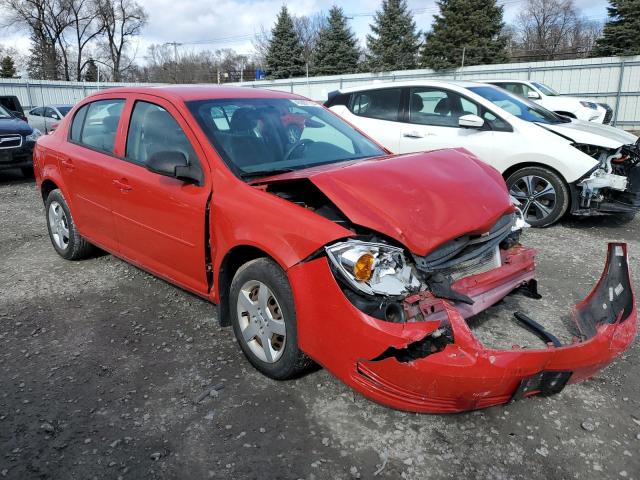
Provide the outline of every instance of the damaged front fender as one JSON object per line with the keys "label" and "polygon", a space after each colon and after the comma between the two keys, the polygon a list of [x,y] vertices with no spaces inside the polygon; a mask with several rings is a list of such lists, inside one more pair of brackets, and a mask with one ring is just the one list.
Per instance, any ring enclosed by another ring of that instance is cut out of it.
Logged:
{"label": "damaged front fender", "polygon": [[486,407],[533,395],[557,393],[567,384],[587,379],[607,365],[630,345],[636,333],[637,313],[629,270],[626,244],[609,244],[607,261],[603,274],[593,291],[574,308],[573,316],[580,335],[572,344],[559,346],[550,341],[545,348],[500,350],[487,348],[474,336],[461,311],[449,302],[441,299],[431,300],[427,311],[444,312],[440,317],[417,322],[394,323],[372,318],[359,311],[347,300],[332,276],[325,259],[321,258],[292,268],[289,272],[293,285],[308,285],[295,292],[300,347],[309,355],[346,383],[372,400],[398,409],[420,412],[457,412]]}

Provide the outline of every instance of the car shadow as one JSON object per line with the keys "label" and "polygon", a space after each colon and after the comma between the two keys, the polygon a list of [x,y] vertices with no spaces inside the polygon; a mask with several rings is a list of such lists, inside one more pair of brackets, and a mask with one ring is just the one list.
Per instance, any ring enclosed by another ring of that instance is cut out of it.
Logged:
{"label": "car shadow", "polygon": [[9,170],[0,170],[0,186],[4,185],[33,183],[35,181],[33,177],[25,177],[19,169],[13,169]]}
{"label": "car shadow", "polygon": [[567,228],[574,229],[595,228],[617,230],[621,227],[630,226],[639,221],[636,219],[632,219],[619,215],[582,216],[567,215],[558,223]]}

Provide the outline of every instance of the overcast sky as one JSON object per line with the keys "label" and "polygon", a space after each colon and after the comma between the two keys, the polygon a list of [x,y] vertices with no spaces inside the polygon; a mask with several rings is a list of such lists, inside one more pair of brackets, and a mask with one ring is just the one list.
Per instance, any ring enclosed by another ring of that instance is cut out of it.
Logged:
{"label": "overcast sky", "polygon": [[[184,43],[180,48],[189,50],[204,49],[233,48],[241,53],[249,53],[252,49],[251,40],[262,27],[270,29],[282,4],[287,2],[291,13],[298,15],[310,15],[327,10],[334,4],[339,4],[350,18],[350,25],[363,44],[375,11],[379,8],[381,0],[356,0],[348,1],[326,0],[298,0],[290,2],[278,0],[138,0],[148,11],[149,20],[137,44],[137,56],[140,60],[146,53],[147,46],[154,43],[177,42]],[[408,0],[418,28],[423,31],[428,30],[437,9],[434,0]],[[25,54],[29,47],[28,32],[2,27],[0,31],[0,44],[17,48]],[[593,20],[605,20],[608,0],[573,0],[582,14]],[[526,0],[499,0],[505,7],[505,21],[510,22],[517,14]]]}

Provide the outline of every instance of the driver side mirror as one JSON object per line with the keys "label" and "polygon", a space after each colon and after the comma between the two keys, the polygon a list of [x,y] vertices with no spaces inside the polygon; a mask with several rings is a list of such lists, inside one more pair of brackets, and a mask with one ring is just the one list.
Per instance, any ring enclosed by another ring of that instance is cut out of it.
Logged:
{"label": "driver side mirror", "polygon": [[58,120],[60,119],[58,115],[56,113],[52,113],[50,118],[55,119],[53,120]]}
{"label": "driver side mirror", "polygon": [[146,168],[153,173],[178,179],[186,183],[191,183],[201,185],[203,181],[203,176],[201,170],[196,166],[190,165],[184,153],[177,151],[160,151],[152,154],[147,161]]}
{"label": "driver side mirror", "polygon": [[541,98],[539,93],[535,91],[528,91],[527,96],[528,99],[539,99]]}
{"label": "driver side mirror", "polygon": [[462,128],[467,128],[478,129],[483,127],[485,122],[482,118],[476,115],[470,114],[459,117],[458,121],[458,125]]}

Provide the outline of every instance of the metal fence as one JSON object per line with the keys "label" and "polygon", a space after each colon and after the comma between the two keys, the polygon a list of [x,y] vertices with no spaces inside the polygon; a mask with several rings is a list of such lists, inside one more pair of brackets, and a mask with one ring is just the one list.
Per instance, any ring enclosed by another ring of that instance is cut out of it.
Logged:
{"label": "metal fence", "polygon": [[246,82],[241,85],[288,91],[306,96],[315,100],[325,100],[328,93],[334,90],[368,84],[375,82],[390,82],[408,80],[431,79],[483,80],[492,79],[525,79],[545,83],[563,94],[579,96],[610,105],[614,111],[613,122],[618,126],[630,129],[640,129],[640,56],[610,57],[552,61],[504,64],[466,67],[450,72],[444,73],[426,69],[403,71],[303,78]]}
{"label": "metal fence", "polygon": [[[613,57],[492,65],[466,67],[444,74],[425,69],[393,72],[359,74],[245,82],[237,84],[256,88],[261,87],[294,92],[319,101],[325,100],[328,93],[339,88],[344,88],[372,83],[431,78],[467,80],[482,79],[528,79],[545,83],[562,93],[584,97],[608,104],[614,109],[613,121],[618,126],[630,129],[640,129],[640,56],[626,57]],[[17,95],[25,107],[62,103],[73,103],[94,92],[111,87],[141,84],[82,82],[39,81],[24,79],[0,79],[0,95]]]}

